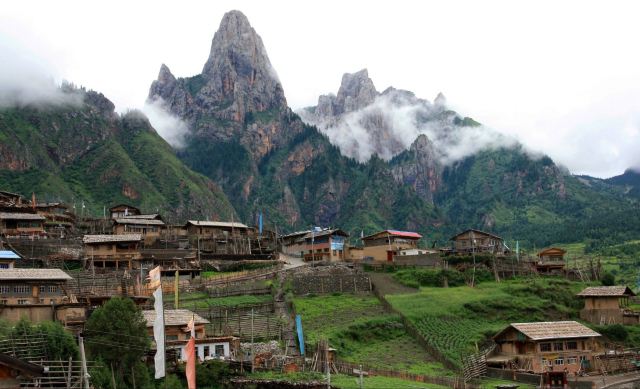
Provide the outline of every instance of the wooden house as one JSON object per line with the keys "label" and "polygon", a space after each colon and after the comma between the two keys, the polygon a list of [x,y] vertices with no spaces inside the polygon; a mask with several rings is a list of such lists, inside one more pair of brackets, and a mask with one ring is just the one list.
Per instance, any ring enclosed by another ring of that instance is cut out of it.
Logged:
{"label": "wooden house", "polygon": [[415,232],[400,231],[394,230],[385,230],[362,238],[364,246],[362,255],[364,260],[383,261],[392,262],[394,256],[405,250],[410,250],[418,248],[418,242],[423,236]]}
{"label": "wooden house", "polygon": [[70,230],[74,227],[76,217],[74,213],[70,211],[68,206],[58,202],[52,203],[38,203],[35,208],[37,213],[45,218],[44,227],[49,234],[57,234],[62,235]]}
{"label": "wooden house", "polygon": [[0,191],[0,204],[4,207],[18,207],[23,205],[24,199],[20,194],[10,192],[6,191]]}
{"label": "wooden house", "polygon": [[563,273],[565,269],[565,265],[564,256],[566,254],[566,250],[559,248],[555,247],[551,247],[540,251],[537,255],[538,258],[533,265],[533,266],[538,273],[545,274],[559,274]]}
{"label": "wooden house", "polygon": [[247,236],[252,229],[243,223],[236,222],[204,221],[188,220],[184,228],[190,238],[221,238],[235,236]]}
{"label": "wooden house", "polygon": [[151,244],[160,238],[166,227],[165,223],[161,219],[157,218],[128,217],[126,218],[115,218],[113,222],[113,232],[115,235],[140,234],[147,245]]}
{"label": "wooden house", "polygon": [[130,205],[126,204],[119,204],[108,209],[112,219],[120,218],[124,218],[132,216],[141,215],[140,209]]}
{"label": "wooden house", "polygon": [[0,270],[11,269],[15,268],[15,261],[21,259],[20,256],[13,251],[11,250],[0,250]]}
{"label": "wooden house", "polygon": [[14,213],[6,212],[0,212],[0,234],[4,236],[11,237],[29,236],[30,237],[45,237],[46,235],[44,228],[45,217],[34,213],[28,213],[18,212]]}
{"label": "wooden house", "polygon": [[6,353],[0,353],[0,388],[15,389],[28,386],[23,386],[20,384],[28,385],[32,380],[45,376],[45,370],[44,366],[38,365],[16,357]]}
{"label": "wooden house", "polygon": [[590,370],[594,365],[596,355],[602,353],[603,347],[600,341],[600,334],[575,321],[512,323],[492,338],[497,346],[492,355],[487,358],[487,363],[492,366],[513,369],[519,369],[539,374],[550,372],[562,372],[575,373],[581,370]]}
{"label": "wooden house", "polygon": [[591,323],[599,325],[622,324],[627,325],[640,324],[640,312],[632,311],[629,307],[629,297],[637,296],[628,286],[598,286],[596,287],[588,287],[576,295],[584,299],[584,307],[580,312],[580,318]]}
{"label": "wooden house", "polygon": [[109,267],[119,268],[124,266],[129,269],[138,268],[138,261],[142,258],[141,251],[142,234],[134,234],[106,235],[86,235],[83,237],[84,251],[84,255],[87,261],[93,261],[94,266]]}
{"label": "wooden house", "polygon": [[31,269],[13,268],[0,271],[0,303],[7,305],[15,304],[19,305],[42,304],[49,305],[53,303],[61,303],[66,294],[65,290],[66,282],[72,278],[63,271],[59,269]]}
{"label": "wooden house", "polygon": [[[217,337],[206,337],[206,326],[210,322],[189,310],[183,309],[165,309],[164,312],[166,347],[170,349],[179,349],[180,360],[186,360],[185,347],[190,337],[190,333],[187,329],[187,325],[192,318],[194,319],[195,329],[195,333],[196,353],[201,361],[216,358],[230,358],[236,351],[239,347],[239,339],[233,336]],[[148,333],[151,338],[153,337],[153,325],[156,315],[155,310],[145,310],[143,314],[147,324]]]}
{"label": "wooden house", "polygon": [[450,239],[452,242],[452,247],[450,251],[454,254],[458,254],[467,255],[473,253],[488,253],[498,255],[505,254],[508,250],[502,238],[494,234],[474,229],[469,229],[454,236]]}
{"label": "wooden house", "polygon": [[339,229],[325,229],[320,231],[313,230],[304,235],[301,239],[304,243],[302,247],[303,257],[305,261],[345,261],[345,239],[350,235]]}

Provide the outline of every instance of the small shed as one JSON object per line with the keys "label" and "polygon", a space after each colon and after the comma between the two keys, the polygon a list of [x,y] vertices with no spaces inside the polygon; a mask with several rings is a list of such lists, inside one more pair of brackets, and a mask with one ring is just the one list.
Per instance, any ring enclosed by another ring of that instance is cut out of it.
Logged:
{"label": "small shed", "polygon": [[600,325],[617,324],[623,324],[628,325],[640,323],[640,313],[633,311],[629,308],[629,297],[637,296],[629,287],[622,285],[618,286],[602,286],[588,287],[576,295],[584,300],[585,304],[580,313],[581,319]]}
{"label": "small shed", "polygon": [[7,269],[12,269],[16,266],[15,265],[16,260],[18,260],[22,258],[12,250],[0,250],[0,270]]}

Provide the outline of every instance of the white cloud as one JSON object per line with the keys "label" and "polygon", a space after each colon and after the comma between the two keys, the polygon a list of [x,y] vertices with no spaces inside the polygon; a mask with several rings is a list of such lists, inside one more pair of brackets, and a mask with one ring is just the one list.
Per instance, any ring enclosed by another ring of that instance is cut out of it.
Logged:
{"label": "white cloud", "polygon": [[169,112],[164,107],[164,103],[161,98],[151,102],[147,101],[142,110],[149,120],[151,124],[161,137],[165,139],[172,147],[180,148],[184,147],[185,138],[189,131],[187,124],[182,120]]}

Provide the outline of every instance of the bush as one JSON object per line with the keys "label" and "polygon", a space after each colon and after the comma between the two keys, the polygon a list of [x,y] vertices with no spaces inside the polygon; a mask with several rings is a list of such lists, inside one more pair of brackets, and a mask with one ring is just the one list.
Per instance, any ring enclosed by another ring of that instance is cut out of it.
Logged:
{"label": "bush", "polygon": [[615,277],[612,273],[608,272],[602,276],[600,282],[601,280],[602,285],[607,286],[611,286],[615,285]]}
{"label": "bush", "polygon": [[613,324],[615,325],[604,326],[598,327],[598,331],[603,335],[613,341],[620,342],[624,342],[629,336],[627,329],[623,325],[619,324]]}

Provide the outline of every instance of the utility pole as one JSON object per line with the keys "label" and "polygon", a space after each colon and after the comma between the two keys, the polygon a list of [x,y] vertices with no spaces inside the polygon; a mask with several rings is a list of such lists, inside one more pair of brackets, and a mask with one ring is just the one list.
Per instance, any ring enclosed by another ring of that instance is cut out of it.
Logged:
{"label": "utility pole", "polygon": [[78,335],[79,345],[81,360],[81,373],[82,375],[81,379],[82,385],[81,383],[82,389],[89,389],[89,385],[88,378],[89,377],[87,369],[86,358],[83,340],[83,337],[80,335]]}
{"label": "utility pole", "polygon": [[253,374],[254,370],[255,359],[254,350],[254,310],[252,307],[251,314],[251,371]]}
{"label": "utility pole", "polygon": [[327,340],[325,351],[326,368],[327,380],[327,389],[331,389],[331,376],[330,372],[329,355],[329,344]]}

